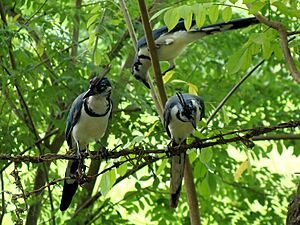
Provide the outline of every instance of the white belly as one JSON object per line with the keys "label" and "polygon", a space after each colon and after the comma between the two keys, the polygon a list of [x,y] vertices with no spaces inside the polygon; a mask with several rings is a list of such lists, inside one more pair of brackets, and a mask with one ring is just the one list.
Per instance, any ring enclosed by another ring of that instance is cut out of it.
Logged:
{"label": "white belly", "polygon": [[75,126],[74,126],[72,131],[72,135],[74,139],[79,141],[81,147],[86,146],[89,142],[94,141],[100,140],[104,135],[107,128],[110,112],[108,112],[106,116],[100,117],[91,117],[85,113],[85,112],[82,106],[81,115],[81,116],[79,120]]}
{"label": "white belly", "polygon": [[168,127],[170,131],[172,138],[173,139],[177,142],[181,142],[194,132],[194,129],[191,123],[189,122],[183,122],[177,119],[171,119],[173,120],[169,123]]}

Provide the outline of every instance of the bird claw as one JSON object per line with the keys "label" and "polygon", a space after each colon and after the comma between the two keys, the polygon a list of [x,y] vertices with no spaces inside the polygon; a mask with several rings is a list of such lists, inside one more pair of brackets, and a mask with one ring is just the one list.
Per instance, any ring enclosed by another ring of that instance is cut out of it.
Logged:
{"label": "bird claw", "polygon": [[167,144],[166,150],[165,148],[165,153],[168,158],[171,158],[169,157],[173,156],[172,149],[169,144],[168,146]]}
{"label": "bird claw", "polygon": [[108,150],[104,147],[102,148],[100,153],[102,158],[105,159],[106,163],[108,160],[109,153]]}

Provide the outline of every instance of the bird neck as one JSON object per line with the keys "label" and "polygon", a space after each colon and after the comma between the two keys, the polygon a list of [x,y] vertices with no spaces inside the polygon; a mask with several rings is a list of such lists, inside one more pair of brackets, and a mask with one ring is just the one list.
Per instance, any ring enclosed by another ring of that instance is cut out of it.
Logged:
{"label": "bird neck", "polygon": [[88,97],[85,101],[85,106],[86,106],[89,108],[84,110],[89,114],[88,110],[89,111],[99,116],[103,116],[107,114],[111,106],[110,103],[109,97],[105,96],[96,95]]}

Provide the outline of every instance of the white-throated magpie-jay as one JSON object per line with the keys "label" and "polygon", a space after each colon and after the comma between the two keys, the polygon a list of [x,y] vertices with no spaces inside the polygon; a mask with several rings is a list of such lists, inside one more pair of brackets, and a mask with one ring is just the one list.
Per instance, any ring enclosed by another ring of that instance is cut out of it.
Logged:
{"label": "white-throated magpie-jay", "polygon": [[78,181],[76,180],[76,176],[79,172],[79,165],[81,158],[81,153],[85,151],[88,144],[92,141],[98,141],[104,136],[110,119],[112,114],[112,101],[110,97],[112,88],[110,81],[106,77],[100,78],[98,77],[91,79],[88,91],[81,94],[74,100],[68,115],[66,129],[66,138],[69,148],[72,149],[76,148],[76,153],[78,157],[78,160],[69,160],[65,174],[66,177],[72,177],[72,179],[65,180],[63,190],[60,207],[60,210],[63,211],[67,209],[71,203],[73,197],[78,187]]}
{"label": "white-throated magpie-jay", "polygon": [[[172,97],[168,99],[165,106],[163,119],[165,128],[169,137],[173,140],[171,142],[173,147],[177,146],[184,142],[185,142],[186,138],[194,132],[197,126],[197,121],[202,119],[205,115],[205,110],[204,101],[199,97],[194,95],[177,93],[177,95]],[[176,208],[178,204],[179,200],[182,182],[184,174],[186,152],[179,155],[171,155],[171,169],[170,192],[170,208]]]}
{"label": "white-throated magpie-jay", "polygon": [[[169,31],[167,27],[165,26],[155,30],[154,29],[152,33],[154,40],[159,61],[168,61],[169,67],[163,74],[175,68],[175,61],[177,57],[181,54],[187,45],[205,36],[211,35],[216,33],[248,27],[249,26],[260,22],[254,17],[246,18],[237,19],[226,22],[222,22],[201,27],[202,28],[194,28],[196,24],[195,20],[192,20],[192,29],[187,31],[184,25],[184,21],[182,18],[173,29]],[[137,79],[144,83],[146,87],[150,88],[148,81],[147,73],[151,65],[151,60],[149,50],[147,46],[147,42],[145,36],[139,40],[137,44],[138,52],[132,67],[132,73],[135,77]]]}

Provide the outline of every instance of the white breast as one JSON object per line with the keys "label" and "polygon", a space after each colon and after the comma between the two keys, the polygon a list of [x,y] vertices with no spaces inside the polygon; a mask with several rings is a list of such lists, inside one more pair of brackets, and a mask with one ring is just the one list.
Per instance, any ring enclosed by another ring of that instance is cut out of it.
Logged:
{"label": "white breast", "polygon": [[171,118],[172,118],[168,126],[169,129],[172,137],[176,142],[181,142],[194,132],[194,129],[190,121],[183,122],[178,119],[177,119],[176,115],[178,111],[179,110],[175,107],[174,106],[171,110]]}
{"label": "white breast", "polygon": [[[82,107],[81,111],[81,115],[79,120],[75,126],[74,126],[72,131],[72,135],[75,140],[78,140],[81,148],[85,148],[85,147],[89,142],[94,141],[100,140],[104,135],[106,131],[109,119],[109,116],[112,109],[110,109],[108,113],[105,116],[101,117],[92,117],[87,114],[84,109],[84,107]],[[99,98],[96,102],[91,99],[91,103],[89,100],[89,106],[95,113],[102,114],[106,112],[108,105],[109,107],[107,100],[99,101]]]}

